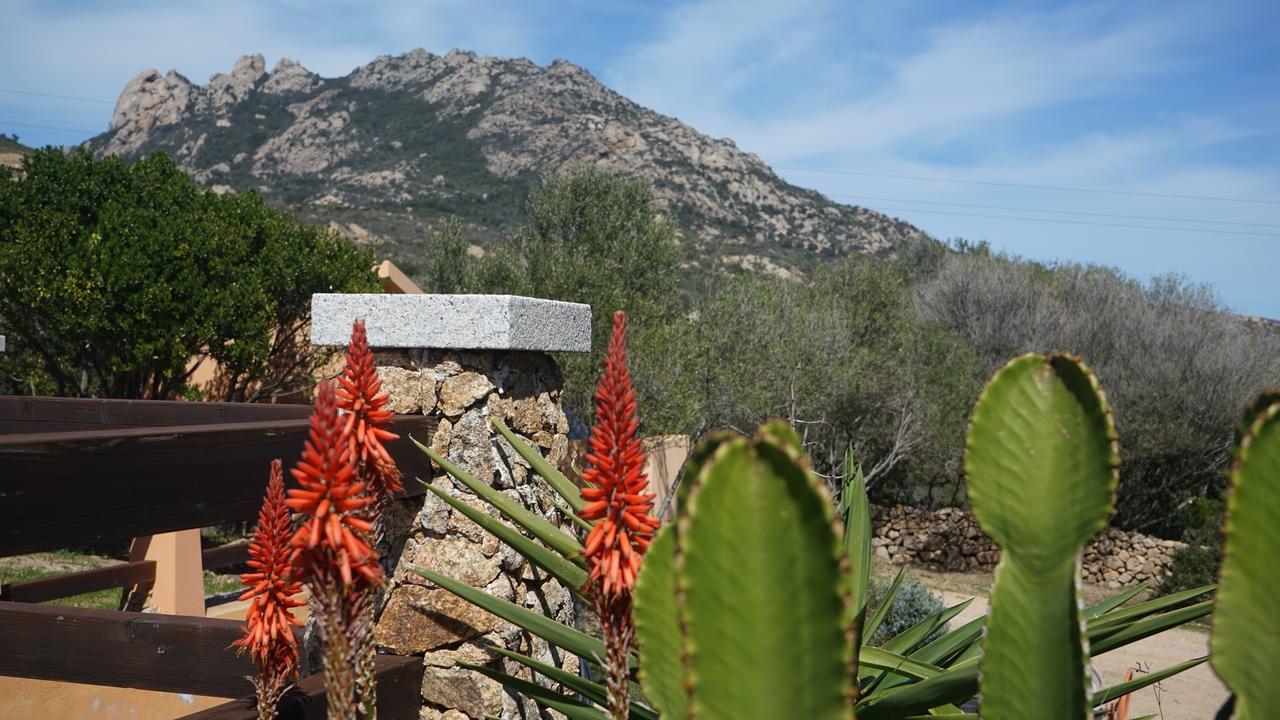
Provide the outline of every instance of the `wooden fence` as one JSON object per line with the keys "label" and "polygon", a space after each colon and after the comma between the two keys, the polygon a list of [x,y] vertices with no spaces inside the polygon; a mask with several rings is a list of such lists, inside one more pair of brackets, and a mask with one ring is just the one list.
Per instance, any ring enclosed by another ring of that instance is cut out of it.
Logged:
{"label": "wooden fence", "polygon": [[[307,436],[309,408],[304,406],[0,397],[0,557],[110,541],[125,540],[256,519],[272,458],[295,461]],[[187,716],[184,720],[252,720],[257,717],[248,696],[253,692],[245,676],[253,674],[251,661],[226,649],[240,635],[242,623],[201,617],[55,607],[33,604],[96,590],[150,585],[175,570],[149,558],[49,579],[9,584],[0,589],[0,675],[242,699]],[[421,659],[379,657],[379,715],[386,720],[416,720],[420,706]],[[408,441],[409,434],[425,441],[434,432],[435,420],[422,416],[396,416],[392,430],[402,437],[388,448],[407,477],[430,477],[427,459]],[[281,710],[281,720],[325,717],[323,680],[319,675],[303,678]],[[247,557],[243,543],[205,550],[194,560],[207,570],[237,564]],[[411,492],[421,492],[417,483],[405,483]]]}

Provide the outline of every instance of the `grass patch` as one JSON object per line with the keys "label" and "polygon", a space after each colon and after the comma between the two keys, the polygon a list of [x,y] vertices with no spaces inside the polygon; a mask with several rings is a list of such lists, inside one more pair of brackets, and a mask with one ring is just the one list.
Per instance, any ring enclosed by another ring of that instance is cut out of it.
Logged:
{"label": "grass patch", "polygon": [[[51,552],[0,558],[0,584],[32,581],[115,564],[119,562],[105,557],[60,550]],[[118,610],[122,592],[120,588],[112,588],[50,601],[44,604],[67,607],[113,610]],[[221,574],[205,571],[204,576],[204,595],[208,596],[230,592],[240,588],[239,576],[235,574]]]}

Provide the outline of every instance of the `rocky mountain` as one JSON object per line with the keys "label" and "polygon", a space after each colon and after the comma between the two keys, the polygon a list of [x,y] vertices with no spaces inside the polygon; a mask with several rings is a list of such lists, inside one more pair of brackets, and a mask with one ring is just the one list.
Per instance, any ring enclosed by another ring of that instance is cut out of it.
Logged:
{"label": "rocky mountain", "polygon": [[712,139],[674,119],[646,109],[610,90],[581,68],[559,59],[545,68],[525,59],[503,59],[456,51],[440,56],[417,50],[398,56],[383,56],[341,78],[323,78],[284,58],[268,73],[262,55],[240,57],[230,74],[217,74],[201,86],[174,72],[142,71],[122,91],[109,130],[86,143],[95,153],[132,157],[167,149],[198,182],[229,193],[252,188],[309,220],[331,223],[355,242],[386,244],[380,250],[412,269],[423,239],[446,218],[456,217],[481,247],[508,234],[517,223],[528,191],[541,175],[582,163],[645,177],[679,226],[695,265],[718,261],[780,272],[802,269],[820,258],[856,252],[886,253],[922,233],[913,226],[867,209],[835,203],[816,192],[785,183],[756,156],[739,150],[730,139]]}
{"label": "rocky mountain", "polygon": [[31,149],[19,143],[16,136],[12,137],[0,133],[0,167],[8,167],[12,169],[20,169],[23,157],[31,152]]}

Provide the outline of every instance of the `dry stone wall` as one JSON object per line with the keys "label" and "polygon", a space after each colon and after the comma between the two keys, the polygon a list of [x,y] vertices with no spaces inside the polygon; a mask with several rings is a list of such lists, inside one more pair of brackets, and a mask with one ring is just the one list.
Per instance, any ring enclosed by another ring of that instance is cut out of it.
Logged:
{"label": "dry stone wall", "polygon": [[[955,507],[929,511],[906,506],[872,507],[873,533],[873,551],[877,557],[897,565],[910,565],[945,571],[988,571],[994,568],[1000,557],[1000,550],[983,532],[970,512]],[[1173,554],[1185,544],[1107,527],[1085,547],[1082,572],[1085,582],[1106,585],[1112,589],[1135,585],[1145,581],[1157,583],[1168,575]]]}
{"label": "dry stone wall", "polygon": [[[526,560],[432,494],[400,503],[388,526],[397,542],[390,555],[398,558],[379,615],[374,640],[384,652],[424,657],[423,719],[541,718],[536,706],[503,690],[499,684],[470,670],[454,667],[459,661],[489,665],[527,679],[530,673],[490,651],[494,647],[507,648],[576,673],[578,661],[413,573],[411,567],[428,568],[568,624],[574,624],[575,608],[570,592],[529,565]],[[551,357],[537,352],[399,350],[377,352],[378,371],[395,412],[434,415],[440,419],[434,437],[418,439],[508,496],[566,530],[572,527],[553,505],[550,490],[504,440],[492,431],[491,420],[497,417],[542,452],[551,463],[559,463],[567,453],[568,423],[559,403],[563,377]],[[452,495],[496,515],[488,505],[440,471],[430,482]]]}

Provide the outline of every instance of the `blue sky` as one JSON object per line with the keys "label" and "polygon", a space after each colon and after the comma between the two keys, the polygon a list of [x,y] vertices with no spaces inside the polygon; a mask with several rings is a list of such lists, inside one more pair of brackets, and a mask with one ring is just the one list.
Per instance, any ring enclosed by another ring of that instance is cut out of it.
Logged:
{"label": "blue sky", "polygon": [[[285,55],[326,76],[342,75],[377,56],[421,47],[436,53],[459,47],[486,54],[575,61],[623,95],[758,154],[789,181],[909,220],[940,238],[964,237],[1033,258],[1106,262],[1141,278],[1172,271],[1215,286],[1229,305],[1242,313],[1280,316],[1280,143],[1280,2],[997,3],[807,0],[788,2],[527,2],[443,1],[333,2],[324,0],[137,2],[0,0],[0,15],[9,29],[0,56],[0,132],[17,133],[26,143],[75,143],[107,127],[118,91],[142,68],[175,69],[197,82],[229,69],[238,55],[262,51],[270,65]],[[78,101],[22,93],[63,95]]]}

